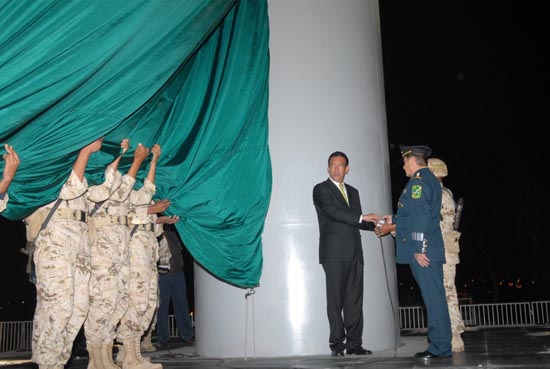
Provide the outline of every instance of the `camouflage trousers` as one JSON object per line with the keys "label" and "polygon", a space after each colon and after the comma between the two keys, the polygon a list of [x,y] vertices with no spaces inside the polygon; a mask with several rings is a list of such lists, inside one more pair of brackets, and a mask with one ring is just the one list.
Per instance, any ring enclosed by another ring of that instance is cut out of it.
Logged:
{"label": "camouflage trousers", "polygon": [[129,304],[128,309],[117,329],[117,340],[121,342],[132,337],[141,337],[149,327],[153,319],[158,303],[158,273],[157,269],[158,253],[158,243],[153,233],[148,231],[138,230],[133,236],[130,243],[130,271],[129,294]]}
{"label": "camouflage trousers", "polygon": [[460,334],[464,332],[464,325],[459,307],[456,288],[455,282],[456,268],[456,264],[451,264],[447,263],[443,264],[444,286],[445,290],[449,313],[451,324],[451,330],[453,335]]}
{"label": "camouflage trousers", "polygon": [[115,338],[115,329],[128,310],[129,300],[130,267],[129,248],[129,234],[126,226],[114,224],[104,226],[97,229],[95,244],[91,245],[90,309],[85,324],[86,341],[93,343],[111,343]]}
{"label": "camouflage trousers", "polygon": [[33,321],[32,350],[32,361],[40,365],[63,365],[70,359],[73,342],[83,324],[88,312],[89,302],[90,254],[86,224],[75,220],[52,220],[46,229],[42,231],[36,241],[36,248],[34,254],[34,259],[36,270],[36,285],[37,297],[35,313]]}

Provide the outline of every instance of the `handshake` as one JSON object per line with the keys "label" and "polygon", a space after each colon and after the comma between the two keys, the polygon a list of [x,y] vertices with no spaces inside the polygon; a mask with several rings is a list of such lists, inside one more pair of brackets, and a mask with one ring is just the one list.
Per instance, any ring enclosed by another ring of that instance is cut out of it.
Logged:
{"label": "handshake", "polygon": [[373,213],[362,215],[362,222],[370,222],[375,224],[374,232],[378,237],[382,237],[388,234],[392,233],[394,236],[396,226],[392,222],[392,215],[385,215],[383,216]]}

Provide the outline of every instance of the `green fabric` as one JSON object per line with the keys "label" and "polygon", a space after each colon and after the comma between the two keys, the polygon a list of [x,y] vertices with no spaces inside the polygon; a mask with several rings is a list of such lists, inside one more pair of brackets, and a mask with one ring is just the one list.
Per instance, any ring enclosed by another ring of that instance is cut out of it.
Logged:
{"label": "green fabric", "polygon": [[[262,268],[261,238],[271,192],[271,168],[268,145],[268,120],[267,116],[269,57],[268,45],[269,31],[266,0],[217,1],[197,0],[150,0],[38,1],[0,1],[0,142],[13,145],[21,159],[21,165],[8,192],[10,200],[3,216],[10,219],[21,219],[38,207],[54,200],[69,174],[80,148],[101,136],[106,137],[101,152],[93,154],[87,168],[86,176],[91,184],[100,183],[106,165],[118,155],[120,140],[129,137],[132,146],[121,162],[120,169],[125,174],[132,160],[133,150],[140,142],[149,147],[156,143],[163,147],[156,178],[157,192],[154,198],[168,198],[173,202],[167,213],[179,215],[181,219],[176,225],[183,240],[197,262],[217,277],[242,288],[258,285]],[[136,188],[140,187],[148,169],[144,164],[139,173]]]}

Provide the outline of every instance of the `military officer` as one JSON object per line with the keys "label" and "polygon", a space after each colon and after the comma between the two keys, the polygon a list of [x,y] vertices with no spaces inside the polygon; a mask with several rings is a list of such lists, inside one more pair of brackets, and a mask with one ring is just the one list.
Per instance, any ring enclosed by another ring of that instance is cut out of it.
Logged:
{"label": "military officer", "polygon": [[427,159],[431,153],[431,149],[427,146],[400,146],[403,163],[403,168],[409,180],[399,198],[397,214],[384,216],[386,223],[376,228],[375,232],[379,235],[384,235],[391,232],[395,235],[396,245],[396,263],[409,264],[413,275],[421,291],[428,314],[428,333],[429,345],[426,351],[416,353],[415,357],[427,359],[452,356],[450,322],[443,280],[443,266],[445,259],[443,240],[439,223],[442,193],[441,186],[427,166]]}

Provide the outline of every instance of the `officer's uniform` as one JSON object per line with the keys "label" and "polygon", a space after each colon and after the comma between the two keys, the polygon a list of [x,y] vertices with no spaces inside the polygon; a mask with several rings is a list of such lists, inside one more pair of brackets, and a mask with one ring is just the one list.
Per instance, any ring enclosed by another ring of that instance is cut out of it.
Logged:
{"label": "officer's uniform", "polygon": [[[451,356],[451,333],[449,316],[443,282],[443,263],[445,263],[444,245],[439,223],[442,193],[440,183],[426,166],[413,174],[400,195],[397,214],[392,217],[392,221],[396,226],[396,263],[409,264],[413,275],[422,293],[422,296],[428,312],[428,336],[430,343],[427,351],[434,355],[443,356]],[[415,253],[424,253],[430,261],[429,267],[421,267],[414,257]],[[428,147],[420,147],[419,152],[427,157],[432,152]],[[402,147],[402,155],[405,156],[417,147]],[[426,148],[430,151],[422,151]]]}
{"label": "officer's uniform", "polygon": [[92,269],[90,283],[90,309],[85,325],[86,341],[90,359],[96,363],[96,367],[117,369],[112,360],[112,348],[115,337],[115,329],[127,310],[129,305],[128,288],[130,277],[128,214],[128,198],[135,183],[135,178],[127,175],[122,176],[120,172],[114,170],[108,166],[105,175],[105,183],[109,184],[110,194],[109,199],[103,202],[97,192],[102,192],[101,186],[92,186],[88,192],[89,210],[91,215],[90,232],[95,232],[95,241],[91,245],[91,265]]}
{"label": "officer's uniform", "polygon": [[[61,368],[70,358],[73,342],[88,313],[89,303],[90,255],[86,218],[88,207],[86,193],[88,186],[86,179],[80,180],[73,170],[69,178],[62,188],[58,197],[62,200],[44,230],[39,233],[35,242],[34,260],[36,271],[36,283],[37,299],[33,325],[32,350],[32,361],[39,364],[40,368]],[[56,201],[44,206],[44,211],[49,213]]]}

